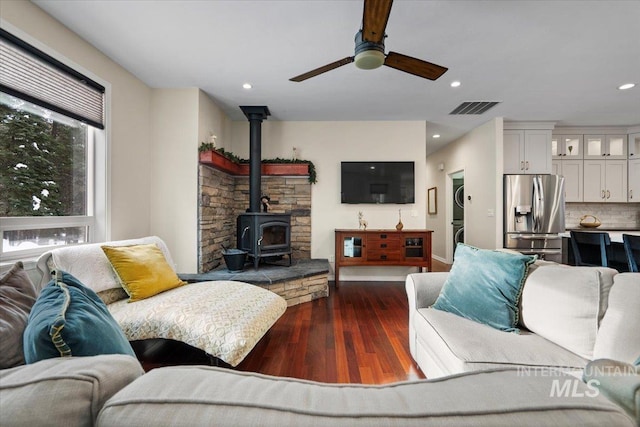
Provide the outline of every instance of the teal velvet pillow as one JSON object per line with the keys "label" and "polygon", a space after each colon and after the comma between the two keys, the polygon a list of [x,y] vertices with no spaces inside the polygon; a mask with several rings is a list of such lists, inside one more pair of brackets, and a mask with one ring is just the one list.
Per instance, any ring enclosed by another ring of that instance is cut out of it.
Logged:
{"label": "teal velvet pillow", "polygon": [[77,356],[90,356],[104,354],[127,354],[135,357],[135,353],[121,329],[109,312],[106,306],[94,291],[84,286],[73,276],[65,272],[57,272],[56,277],[41,292],[32,308],[23,337],[23,344],[26,364],[49,358]]}
{"label": "teal velvet pillow", "polygon": [[522,289],[529,267],[538,257],[497,251],[480,249],[459,243],[456,248],[454,262],[448,277],[438,298],[432,308],[452,313],[497,329],[510,332],[519,332],[517,326],[519,314],[518,307]]}

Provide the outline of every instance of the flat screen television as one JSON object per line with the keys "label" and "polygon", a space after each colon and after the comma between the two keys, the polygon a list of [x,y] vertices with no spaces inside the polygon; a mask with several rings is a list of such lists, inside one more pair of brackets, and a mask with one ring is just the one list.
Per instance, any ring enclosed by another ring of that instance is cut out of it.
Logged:
{"label": "flat screen television", "polygon": [[415,171],[414,162],[341,162],[341,203],[350,204],[400,204],[415,203]]}

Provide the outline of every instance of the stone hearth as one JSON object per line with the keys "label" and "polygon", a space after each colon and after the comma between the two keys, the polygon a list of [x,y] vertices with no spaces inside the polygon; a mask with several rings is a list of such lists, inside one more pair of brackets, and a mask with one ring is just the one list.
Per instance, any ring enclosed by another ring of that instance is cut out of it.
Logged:
{"label": "stone hearth", "polygon": [[247,263],[247,268],[240,272],[230,272],[224,267],[216,269],[206,273],[196,274],[180,274],[181,278],[188,282],[219,280],[232,280],[250,283],[271,291],[283,297],[287,301],[288,307],[301,303],[328,296],[329,292],[328,278],[329,268],[328,259],[308,259],[296,260],[295,258],[291,267],[266,263],[261,265],[259,269],[253,269]]}

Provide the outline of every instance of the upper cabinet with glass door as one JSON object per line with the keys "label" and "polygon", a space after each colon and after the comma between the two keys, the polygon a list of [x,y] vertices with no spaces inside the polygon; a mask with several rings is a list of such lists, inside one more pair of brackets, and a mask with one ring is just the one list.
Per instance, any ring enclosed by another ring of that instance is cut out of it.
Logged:
{"label": "upper cabinet with glass door", "polygon": [[583,135],[553,135],[551,140],[552,148],[552,158],[556,160],[571,159],[583,159]]}
{"label": "upper cabinet with glass door", "polygon": [[612,159],[627,159],[627,139],[626,135],[584,135],[584,159],[603,159],[607,160]]}
{"label": "upper cabinet with glass door", "polygon": [[640,133],[629,134],[628,141],[628,156],[630,160],[636,159],[640,158]]}

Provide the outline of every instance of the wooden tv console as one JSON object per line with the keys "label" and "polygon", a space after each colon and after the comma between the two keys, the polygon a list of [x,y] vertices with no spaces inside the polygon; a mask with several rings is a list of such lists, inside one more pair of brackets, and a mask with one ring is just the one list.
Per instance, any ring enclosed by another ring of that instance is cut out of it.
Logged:
{"label": "wooden tv console", "polygon": [[432,230],[389,230],[335,229],[335,281],[336,289],[339,285],[339,275],[340,267],[349,266],[404,266],[425,267],[431,272],[431,258],[432,254],[431,243]]}

